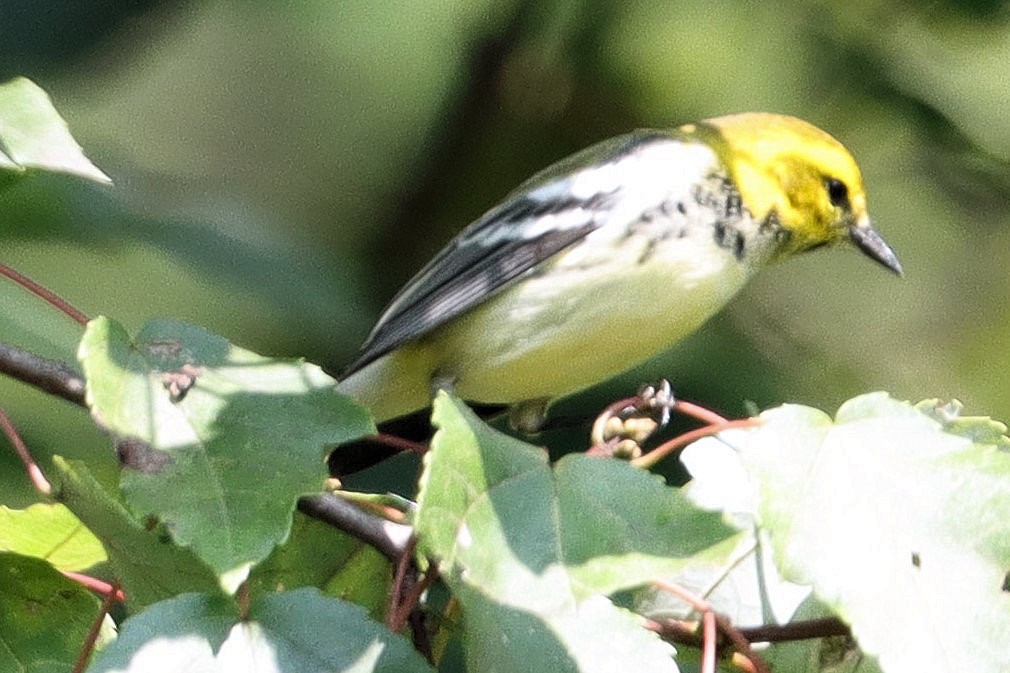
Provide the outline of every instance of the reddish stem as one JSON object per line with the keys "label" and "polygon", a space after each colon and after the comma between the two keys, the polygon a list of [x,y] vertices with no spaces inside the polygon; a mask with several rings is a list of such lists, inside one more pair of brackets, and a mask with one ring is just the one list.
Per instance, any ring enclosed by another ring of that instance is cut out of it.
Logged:
{"label": "reddish stem", "polygon": [[753,668],[756,673],[771,673],[764,661],[752,650],[750,641],[728,619],[721,615],[715,614],[719,629],[728,639],[733,648],[742,656],[750,662]]}
{"label": "reddish stem", "polygon": [[408,592],[405,588],[408,580],[408,573],[411,568],[411,563],[416,543],[412,538],[407,548],[396,563],[391,589],[390,605],[386,620],[388,629],[395,632],[402,628],[406,621],[405,614],[402,610],[405,597]]}
{"label": "reddish stem", "polygon": [[408,622],[411,614],[419,604],[421,596],[437,578],[438,574],[437,570],[433,567],[429,572],[421,576],[408,591],[404,592],[400,597],[395,612],[390,620],[391,624],[391,630],[398,631]]}
{"label": "reddish stem", "polygon": [[717,635],[715,613],[709,610],[704,612],[702,616],[702,646],[701,673],[715,673],[716,666]]}
{"label": "reddish stem", "polygon": [[4,411],[0,408],[0,426],[11,442],[15,451],[24,465],[32,483],[39,492],[48,495],[53,491],[50,483],[45,477],[42,471],[30,453],[11,420]]}
{"label": "reddish stem", "polygon": [[72,670],[72,673],[83,673],[94,650],[95,644],[100,633],[103,622],[113,605],[117,600],[116,596],[121,593],[117,584],[113,583],[110,591],[106,594],[98,614],[93,621],[83,645],[78,658]]}
{"label": "reddish stem", "polygon": [[674,404],[674,410],[694,418],[704,423],[712,425],[716,424],[725,423],[728,419],[702,406],[689,402],[681,400],[677,400]]}
{"label": "reddish stem", "polygon": [[61,571],[63,575],[79,583],[88,589],[105,596],[115,591],[114,597],[116,601],[125,601],[125,595],[123,591],[118,588],[118,584],[114,583],[109,583],[91,576],[71,571]]}
{"label": "reddish stem", "polygon": [[367,439],[371,441],[404,451],[408,451],[422,455],[427,452],[428,448],[425,444],[408,440],[397,436],[385,433],[379,433]]}
{"label": "reddish stem", "polygon": [[762,421],[757,418],[734,420],[725,420],[684,433],[668,441],[646,454],[631,461],[633,465],[646,469],[651,467],[674,452],[702,438],[719,433],[726,430],[758,427]]}
{"label": "reddish stem", "polygon": [[671,594],[687,603],[696,611],[700,613],[713,610],[711,606],[707,601],[679,585],[670,583],[660,580],[654,580],[653,585],[660,590]]}
{"label": "reddish stem", "polygon": [[86,326],[89,321],[89,317],[77,309],[68,302],[51,291],[4,264],[0,263],[0,275],[5,276],[20,286],[44,300],[82,326]]}
{"label": "reddish stem", "polygon": [[[657,580],[653,582],[654,586],[676,596],[690,605],[697,611],[702,613],[703,623],[703,640],[702,644],[703,662],[702,671],[710,670],[714,672],[714,658],[711,669],[706,669],[706,648],[710,642],[715,644],[714,633],[710,640],[708,633],[710,628],[718,627],[718,631],[722,632],[736,651],[749,660],[754,671],[758,673],[771,673],[762,659],[753,652],[748,641],[741,632],[727,619],[717,614],[709,602],[678,585]],[[709,626],[710,620],[713,626]]]}

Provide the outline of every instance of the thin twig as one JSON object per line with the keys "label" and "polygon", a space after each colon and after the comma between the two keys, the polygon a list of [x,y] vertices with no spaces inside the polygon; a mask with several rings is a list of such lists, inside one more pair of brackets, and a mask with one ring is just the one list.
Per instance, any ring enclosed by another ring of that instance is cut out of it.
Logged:
{"label": "thin twig", "polygon": [[51,494],[53,488],[34,459],[10,419],[4,411],[0,408],[0,426],[11,442],[15,451],[24,465],[30,479],[36,490],[45,495]]}
{"label": "thin twig", "polygon": [[[657,579],[653,584],[658,588],[674,595],[687,603],[695,610],[702,613],[704,627],[706,620],[714,619],[719,631],[725,635],[734,649],[752,662],[754,670],[758,673],[770,673],[768,667],[759,656],[754,653],[747,638],[726,618],[716,613],[712,605],[702,597],[698,596],[679,585],[669,583]],[[707,630],[703,630],[702,648],[703,656],[710,641]]]}
{"label": "thin twig", "polygon": [[433,667],[437,666],[431,635],[427,626],[427,615],[423,610],[415,609],[410,612],[409,617],[409,625],[411,630],[412,640],[416,650],[420,652]]}
{"label": "thin twig", "polygon": [[712,606],[707,601],[677,584],[673,584],[662,580],[654,580],[653,585],[657,588],[678,598],[687,603],[697,612],[701,613],[712,610]]}
{"label": "thin twig", "polygon": [[702,614],[702,646],[701,673],[715,673],[716,664],[717,634],[715,612],[708,610]]}
{"label": "thin twig", "polygon": [[702,427],[682,434],[668,441],[646,454],[631,461],[633,465],[646,469],[650,468],[663,459],[680,449],[702,438],[732,429],[754,428],[762,422],[757,417],[737,420],[728,420]]}
{"label": "thin twig", "polygon": [[91,576],[71,571],[60,571],[63,575],[77,582],[86,588],[102,595],[114,594],[116,600],[121,602],[125,600],[125,593],[114,583],[109,583]]}
{"label": "thin twig", "polygon": [[366,438],[368,442],[373,442],[391,447],[403,451],[409,451],[421,455],[427,452],[428,448],[425,444],[413,441],[387,433],[377,433],[376,435]]}
{"label": "thin twig", "polygon": [[4,264],[0,263],[0,275],[5,276],[50,304],[82,326],[86,326],[89,321],[88,316],[51,291]]}
{"label": "thin twig", "polygon": [[387,612],[386,625],[391,631],[396,632],[400,630],[406,621],[401,612],[408,583],[412,585],[416,579],[413,575],[412,553],[416,543],[413,537],[409,542],[407,551],[396,561],[390,594],[390,604]]}
{"label": "thin twig", "polygon": [[658,621],[653,619],[645,618],[645,628],[656,633],[665,639],[678,644],[688,645],[694,647],[701,647],[702,641],[697,631],[698,622],[668,619]]}
{"label": "thin twig", "polygon": [[412,613],[417,609],[422,595],[439,576],[437,568],[433,565],[419,580],[416,575],[416,568],[413,557],[413,548],[410,554],[404,555],[397,567],[392,585],[390,610],[387,619],[387,626],[391,631],[398,632],[409,622]]}
{"label": "thin twig", "polygon": [[751,643],[729,619],[719,614],[713,613],[718,623],[719,629],[727,638],[734,649],[750,661],[753,665],[757,673],[771,673],[761,657],[756,654],[751,647]]}
{"label": "thin twig", "polygon": [[93,652],[99,635],[106,616],[117,601],[117,596],[120,592],[117,583],[113,583],[110,591],[105,596],[98,613],[92,623],[88,633],[83,643],[81,651],[71,673],[83,673]]}
{"label": "thin twig", "polygon": [[424,575],[418,579],[414,553],[417,538],[411,538],[407,551],[397,563],[390,593],[390,604],[385,623],[391,632],[398,633],[409,623],[413,643],[415,647],[431,664],[435,664],[433,648],[424,613],[419,607],[422,595],[438,577],[438,568],[433,564]]}
{"label": "thin twig", "polygon": [[711,425],[725,423],[728,419],[702,406],[693,403],[677,399],[674,404],[674,410],[678,412],[692,417],[704,423]]}

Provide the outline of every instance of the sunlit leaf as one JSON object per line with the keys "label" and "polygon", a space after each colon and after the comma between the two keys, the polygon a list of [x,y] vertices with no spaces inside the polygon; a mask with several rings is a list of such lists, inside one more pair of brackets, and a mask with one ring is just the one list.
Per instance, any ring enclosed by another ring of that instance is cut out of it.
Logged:
{"label": "sunlit leaf", "polygon": [[[812,585],[817,596],[848,622],[864,651],[878,656],[885,672],[1010,669],[1010,595],[1007,578],[1010,570],[1010,455],[998,427],[986,418],[948,426],[913,406],[875,393],[845,403],[834,420],[818,410],[789,405],[762,414],[764,423],[759,429],[724,433],[720,439],[735,448],[752,485],[741,493],[738,482],[723,491],[741,507],[749,494],[759,526],[770,538],[781,575],[795,582]],[[696,479],[716,480],[707,487],[719,491],[719,474],[710,470],[694,474]],[[708,450],[715,439],[689,449],[698,453]]]}
{"label": "sunlit leaf", "polygon": [[109,183],[110,179],[87,158],[71,135],[65,122],[54,107],[48,95],[42,89],[26,78],[20,77],[0,85],[0,170],[22,172],[31,169],[68,173],[103,183]]}
{"label": "sunlit leaf", "polygon": [[190,673],[230,671],[256,671],[260,673],[428,673],[432,670],[404,639],[368,619],[362,608],[325,597],[316,590],[307,588],[276,594],[268,594],[253,602],[246,618],[239,620],[236,608],[227,598],[188,594],[158,604],[127,621],[118,639],[104,650],[89,669],[89,673]]}
{"label": "sunlit leaf", "polygon": [[120,437],[119,448],[126,467],[121,483],[129,505],[141,516],[154,515],[165,523],[175,540],[191,549],[221,576],[222,585],[230,592],[245,578],[250,565],[265,558],[276,545],[287,537],[297,496],[319,490],[328,475],[324,460],[329,446],[374,432],[366,411],[333,391],[334,381],[315,366],[292,360],[270,359],[245,351],[202,329],[189,325],[159,321],[150,323],[133,340],[113,321],[99,317],[91,322],[79,349],[88,384],[88,402],[97,421]]}
{"label": "sunlit leaf", "polygon": [[0,506],[0,550],[10,551],[43,559],[59,570],[78,571],[88,568],[105,560],[106,555],[101,543],[89,529],[62,504],[45,504],[39,503],[22,510],[13,510]]}
{"label": "sunlit leaf", "polygon": [[530,661],[538,661],[551,670],[610,671],[637,670],[675,670],[670,648],[642,628],[641,618],[615,607],[605,596],[620,589],[640,585],[661,574],[681,571],[704,560],[707,551],[734,537],[732,531],[714,515],[694,508],[678,490],[667,487],[660,479],[620,461],[568,456],[552,470],[543,451],[492,430],[458,403],[443,395],[437,399],[433,417],[439,429],[427,458],[416,521],[420,552],[438,561],[440,572],[458,597],[466,613],[466,655],[473,670],[484,670],[493,662],[497,670],[527,670]]}

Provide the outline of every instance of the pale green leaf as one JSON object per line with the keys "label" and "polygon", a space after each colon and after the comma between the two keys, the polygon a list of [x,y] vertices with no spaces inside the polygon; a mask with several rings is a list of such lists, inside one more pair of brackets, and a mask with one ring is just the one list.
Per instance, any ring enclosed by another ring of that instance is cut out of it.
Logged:
{"label": "pale green leaf", "polygon": [[66,123],[55,109],[48,95],[30,80],[20,77],[0,85],[0,169],[20,172],[31,169],[67,173],[103,183],[112,181],[88,159],[70,133]]}
{"label": "pale green leaf", "polygon": [[235,606],[226,599],[195,594],[187,594],[156,605],[127,621],[118,639],[104,650],[89,669],[89,673],[210,673],[250,671],[266,673],[428,673],[432,670],[404,639],[368,619],[362,608],[325,597],[314,589],[305,588],[282,593],[265,595],[252,603],[247,617],[239,621]]}
{"label": "pale green leaf", "polygon": [[193,549],[221,578],[222,586],[231,592],[246,576],[250,565],[265,558],[288,534],[295,502],[300,495],[319,491],[328,475],[324,459],[331,445],[374,432],[368,413],[333,390],[334,381],[315,366],[296,361],[266,358],[238,348],[199,327],[164,321],[150,322],[133,340],[113,321],[101,317],[90,322],[78,353],[88,382],[87,399],[96,420],[121,438],[120,448],[127,468],[121,481],[129,506],[141,516],[153,514],[165,523],[176,541]]}
{"label": "pale green leaf", "polygon": [[107,558],[101,543],[64,505],[37,503],[23,510],[14,510],[0,506],[0,550],[10,551],[46,560],[57,569],[67,571],[80,571],[102,562]]}
{"label": "pale green leaf", "polygon": [[122,504],[106,492],[82,461],[66,461],[57,455],[53,461],[56,472],[59,498],[103,543],[114,574],[125,593],[128,606],[133,611],[184,592],[211,592],[217,589],[217,579],[208,567],[190,550],[174,544],[163,526],[147,527],[132,517]]}
{"label": "pale green leaf", "polygon": [[[1010,454],[1003,448],[1001,427],[983,418],[951,426],[909,404],[876,393],[855,399],[841,407],[835,420],[812,408],[785,406],[762,414],[763,424],[759,429],[723,433],[721,439],[736,449],[752,485],[743,492],[750,495],[759,526],[771,541],[779,570],[788,580],[811,585],[819,598],[848,622],[865,653],[878,655],[882,669],[890,673],[961,670],[1010,670],[1010,592],[1006,591],[1010,561]],[[716,473],[699,473],[695,479],[718,480]],[[747,508],[737,492],[737,509]]]}
{"label": "pale green leaf", "polygon": [[670,648],[642,628],[641,618],[615,607],[605,595],[707,562],[705,555],[734,536],[717,516],[696,509],[675,489],[667,487],[660,479],[620,461],[569,455],[552,470],[543,451],[492,430],[451,397],[438,397],[433,417],[439,430],[426,457],[416,520],[419,552],[438,561],[440,572],[464,607],[467,631],[464,640],[471,669],[481,670],[492,661],[499,671],[524,670],[529,661],[539,661],[549,670],[611,671],[626,670],[675,670]]}

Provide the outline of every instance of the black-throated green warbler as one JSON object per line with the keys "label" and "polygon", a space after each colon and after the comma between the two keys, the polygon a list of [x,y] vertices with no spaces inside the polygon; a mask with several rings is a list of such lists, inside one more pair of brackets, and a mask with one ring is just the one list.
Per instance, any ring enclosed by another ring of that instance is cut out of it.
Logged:
{"label": "black-throated green warbler", "polygon": [[518,406],[525,421],[541,418],[548,402],[617,374],[667,348],[698,328],[768,263],[845,239],[898,275],[902,271],[895,253],[871,227],[861,174],[851,154],[832,136],[799,119],[764,112],[715,118],[669,130],[642,130],[597,144],[539,173],[464,230],[407,284],[388,307],[337,388],[370,407],[379,422],[427,407],[436,388],[445,388],[470,401]]}

